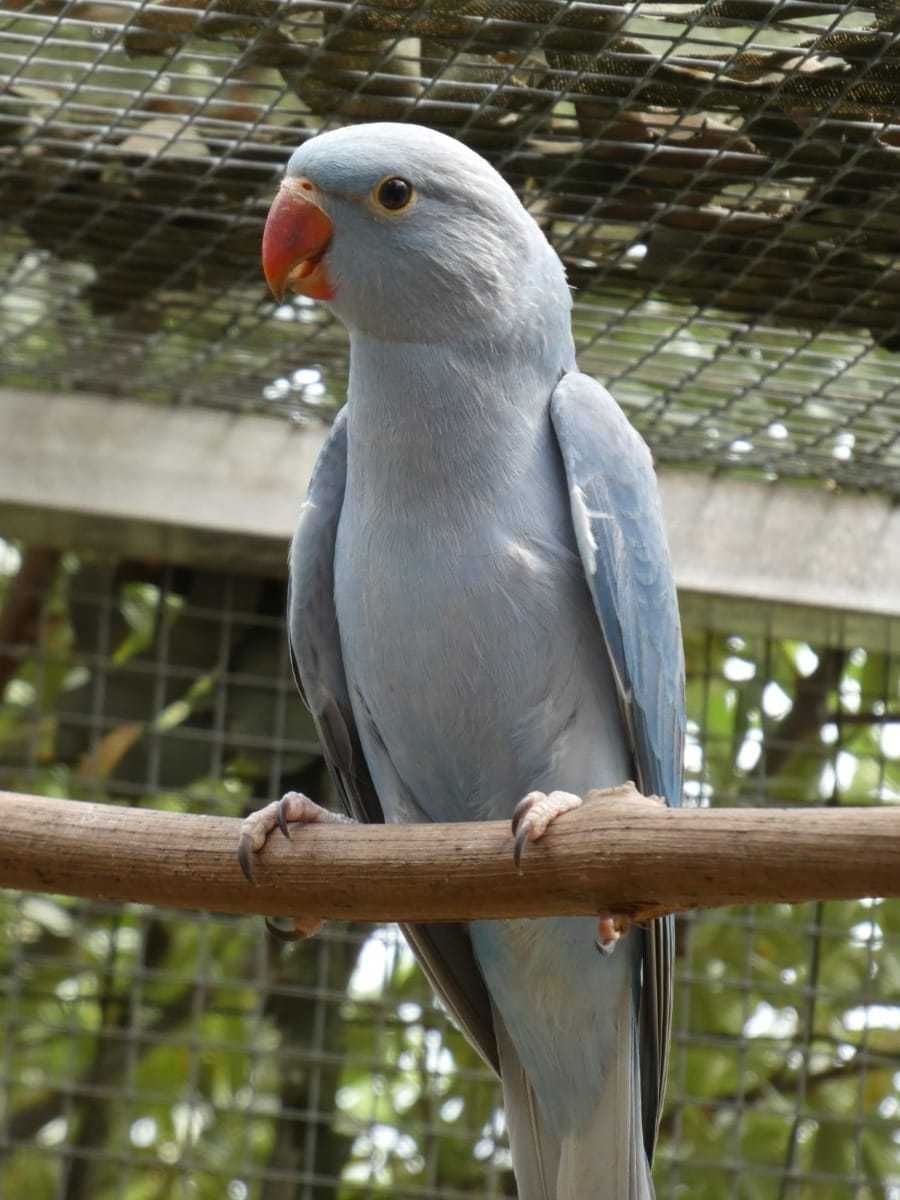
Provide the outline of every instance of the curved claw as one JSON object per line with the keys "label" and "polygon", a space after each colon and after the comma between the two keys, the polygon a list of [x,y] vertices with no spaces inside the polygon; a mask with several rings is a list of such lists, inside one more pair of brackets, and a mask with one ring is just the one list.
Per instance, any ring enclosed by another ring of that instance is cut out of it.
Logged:
{"label": "curved claw", "polygon": [[278,803],[277,812],[277,820],[278,826],[286,839],[290,841],[290,835],[284,800],[283,796]]}
{"label": "curved claw", "polygon": [[304,940],[304,935],[294,930],[290,931],[276,925],[274,919],[265,916],[264,921],[267,932],[276,940],[282,943],[293,943],[299,941]]}
{"label": "curved claw", "polygon": [[526,847],[530,839],[529,834],[529,828],[527,824],[521,824],[516,830],[515,817],[513,828],[515,835],[513,854],[514,863],[517,868],[521,866],[521,860]]}
{"label": "curved claw", "polygon": [[515,836],[524,817],[534,802],[529,795],[520,800],[517,804],[512,817],[512,831]]}
{"label": "curved claw", "polygon": [[519,869],[526,846],[531,839],[531,826],[524,820],[534,805],[535,799],[531,793],[517,803],[512,818],[512,832],[515,839],[514,843],[513,856],[515,866]]}
{"label": "curved claw", "polygon": [[512,819],[512,829],[515,839],[513,858],[516,868],[520,866],[522,856],[529,841],[535,841],[541,838],[549,827],[558,817],[582,804],[582,799],[574,794],[559,790],[555,790],[548,794],[538,791],[529,792],[516,806]]}
{"label": "curved claw", "polygon": [[242,872],[248,882],[255,885],[257,883],[253,869],[254,851],[251,838],[245,834],[240,837],[237,854],[238,861]]}

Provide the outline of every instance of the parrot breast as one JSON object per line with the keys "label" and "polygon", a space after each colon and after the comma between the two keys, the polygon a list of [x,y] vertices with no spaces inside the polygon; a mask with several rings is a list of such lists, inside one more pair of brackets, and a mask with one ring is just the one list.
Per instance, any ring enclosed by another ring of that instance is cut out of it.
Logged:
{"label": "parrot breast", "polygon": [[[523,794],[546,785],[577,792],[629,778],[629,760],[609,663],[575,543],[564,473],[547,412],[557,370],[523,372],[499,360],[483,373],[479,385],[459,394],[460,364],[450,360],[443,371],[432,361],[427,375],[409,347],[394,350],[397,362],[385,362],[391,351],[379,344],[368,360],[355,349],[348,420],[348,473],[335,556],[335,596],[344,664],[363,747],[388,820],[464,820],[508,817]],[[405,374],[406,387],[385,386]]]}

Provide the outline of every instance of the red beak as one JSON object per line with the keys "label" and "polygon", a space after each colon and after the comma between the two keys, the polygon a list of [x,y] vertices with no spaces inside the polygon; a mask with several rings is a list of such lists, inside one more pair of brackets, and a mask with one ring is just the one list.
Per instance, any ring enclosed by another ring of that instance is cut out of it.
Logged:
{"label": "red beak", "polygon": [[306,179],[289,179],[284,181],[269,211],[262,239],[262,266],[268,285],[277,301],[281,301],[287,289],[321,300],[330,300],[335,295],[322,260],[333,236],[333,223],[317,202],[317,188]]}

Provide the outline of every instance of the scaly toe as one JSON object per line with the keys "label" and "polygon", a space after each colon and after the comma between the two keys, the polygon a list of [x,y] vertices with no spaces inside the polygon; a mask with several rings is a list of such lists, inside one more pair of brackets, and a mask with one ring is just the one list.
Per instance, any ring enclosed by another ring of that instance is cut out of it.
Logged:
{"label": "scaly toe", "polygon": [[598,918],[596,945],[597,950],[604,956],[608,956],[612,954],[618,943],[630,927],[631,923],[630,919],[624,916],[614,914],[610,914]]}
{"label": "scaly toe", "polygon": [[515,808],[512,820],[512,830],[515,838],[513,851],[514,863],[519,868],[521,859],[528,842],[539,840],[553,821],[566,812],[578,807],[583,803],[582,799],[574,794],[562,791],[554,791],[548,794],[538,791],[534,791],[525,796]]}
{"label": "scaly toe", "polygon": [[265,925],[268,933],[276,940],[283,943],[292,943],[308,939],[318,933],[324,925],[324,921],[318,918],[302,918],[298,917],[292,919],[292,928],[287,928],[276,923],[276,919],[265,917]]}

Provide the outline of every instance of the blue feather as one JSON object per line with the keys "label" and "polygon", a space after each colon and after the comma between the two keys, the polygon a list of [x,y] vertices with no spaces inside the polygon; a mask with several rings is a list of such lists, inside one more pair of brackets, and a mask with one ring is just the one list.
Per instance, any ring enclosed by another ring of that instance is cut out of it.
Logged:
{"label": "blue feather", "polygon": [[[574,371],[560,381],[551,401],[551,415],[565,466],[575,530],[593,600],[613,666],[623,716],[630,735],[638,783],[645,793],[658,795],[671,805],[681,805],[685,721],[684,664],[678,605],[652,462],[648,449],[608,391],[591,378]],[[675,936],[673,917],[653,922],[646,934],[641,1011],[642,1077],[644,1137],[650,1155],[655,1142],[668,1071]]]}

